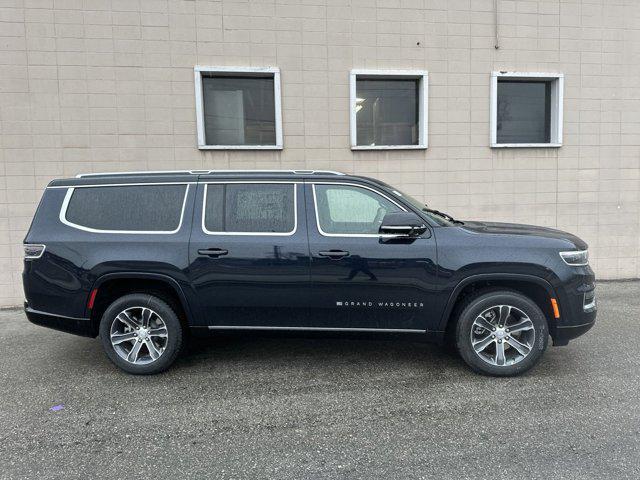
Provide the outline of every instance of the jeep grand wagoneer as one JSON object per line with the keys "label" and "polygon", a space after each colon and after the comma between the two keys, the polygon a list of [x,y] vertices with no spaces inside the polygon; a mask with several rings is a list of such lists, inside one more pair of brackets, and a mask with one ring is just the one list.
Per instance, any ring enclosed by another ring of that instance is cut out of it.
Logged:
{"label": "jeep grand wagoneer", "polygon": [[493,375],[515,375],[530,369],[541,357],[550,337],[559,346],[589,330],[596,319],[594,275],[588,264],[587,244],[573,235],[553,229],[523,225],[459,221],[420,202],[379,180],[326,171],[180,171],[91,174],[49,183],[25,240],[24,282],[26,315],[33,323],[81,335],[99,337],[109,358],[120,368],[134,374],[152,374],[168,368],[179,354],[187,329],[230,330],[293,330],[392,332],[419,333],[436,342],[452,340],[464,360],[477,372]]}

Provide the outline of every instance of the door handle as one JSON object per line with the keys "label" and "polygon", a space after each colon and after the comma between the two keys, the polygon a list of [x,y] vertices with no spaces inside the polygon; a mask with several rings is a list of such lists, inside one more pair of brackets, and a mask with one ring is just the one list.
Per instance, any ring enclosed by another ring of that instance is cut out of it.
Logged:
{"label": "door handle", "polygon": [[347,257],[350,255],[348,251],[336,250],[330,250],[328,251],[319,251],[318,253],[319,255],[324,257],[328,257],[335,260]]}
{"label": "door handle", "polygon": [[209,249],[199,249],[198,252],[199,255],[207,256],[215,258],[229,254],[228,250],[224,249],[216,248],[211,248]]}

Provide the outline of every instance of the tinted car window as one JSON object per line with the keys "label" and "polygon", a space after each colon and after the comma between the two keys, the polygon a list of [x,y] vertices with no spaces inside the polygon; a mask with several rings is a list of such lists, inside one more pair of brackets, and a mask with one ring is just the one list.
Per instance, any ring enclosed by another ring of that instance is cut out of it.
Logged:
{"label": "tinted car window", "polygon": [[210,232],[230,233],[234,232],[243,233],[291,233],[295,228],[295,208],[294,193],[295,185],[290,184],[207,184],[204,224],[206,230]]}
{"label": "tinted car window", "polygon": [[354,186],[338,185],[314,185],[319,226],[324,233],[337,234],[378,234],[380,226],[385,215],[390,212],[402,211],[397,205],[384,197],[370,190]]}
{"label": "tinted car window", "polygon": [[74,189],[68,204],[65,215],[66,220],[76,225],[93,229],[111,231],[147,231],[154,232],[163,231],[167,232],[175,230],[179,227],[187,185],[137,185],[135,186],[85,187]]}

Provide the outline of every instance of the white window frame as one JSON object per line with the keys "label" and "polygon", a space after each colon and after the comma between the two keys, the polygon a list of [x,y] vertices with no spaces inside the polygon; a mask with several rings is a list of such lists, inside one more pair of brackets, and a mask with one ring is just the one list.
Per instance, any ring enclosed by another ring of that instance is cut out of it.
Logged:
{"label": "white window frame", "polygon": [[[283,141],[281,99],[280,68],[274,67],[237,67],[215,66],[204,66],[196,65],[194,68],[196,115],[197,123],[197,136],[198,148],[201,150],[279,150],[283,149]],[[227,75],[236,75],[249,77],[254,76],[263,76],[267,74],[273,75],[274,85],[274,110],[276,144],[272,145],[208,145],[206,142],[204,116],[202,76],[208,73],[219,73]]]}
{"label": "white window frame", "polygon": [[[183,223],[187,200],[192,182],[158,182],[154,183],[122,183],[86,185],[75,185],[71,187],[64,186],[60,187],[47,187],[50,188],[62,188],[67,189],[59,214],[59,219],[61,223],[75,229],[91,233],[104,234],[109,234],[158,235],[176,234],[181,230]],[[167,231],[155,230],[151,231],[139,230],[120,230],[98,229],[74,223],[66,219],[67,210],[75,189],[84,188],[114,187],[131,186],[156,186],[158,185],[185,185],[185,189],[178,226],[173,230]]]}
{"label": "white window frame", "polygon": [[[298,226],[298,185],[302,185],[300,182],[284,181],[205,181],[204,186],[201,219],[201,226],[203,233],[207,235],[226,236],[292,236],[296,234]],[[211,231],[206,228],[206,206],[208,189],[208,185],[227,185],[230,184],[265,184],[288,185],[293,186],[294,218],[294,225],[292,230],[288,232],[219,232]]]}
{"label": "white window frame", "polygon": [[[350,71],[350,128],[351,150],[385,150],[408,149],[428,149],[428,72],[423,70],[380,70],[354,69]],[[417,145],[380,145],[370,146],[357,144],[357,130],[356,101],[357,81],[359,76],[362,79],[370,79],[374,78],[383,79],[408,79],[419,80],[418,116],[419,140]]]}
{"label": "white window frame", "polygon": [[355,183],[337,182],[311,182],[313,194],[314,209],[316,220],[316,226],[321,236],[328,237],[359,238],[397,238],[398,236],[394,234],[369,234],[331,233],[325,232],[322,228],[320,222],[317,197],[316,188],[317,185],[335,185],[355,187],[371,191],[386,199],[400,208],[403,212],[407,212],[407,210],[403,205],[381,192],[373,188],[363,185]]}
{"label": "white window frame", "polygon": [[[492,148],[557,148],[562,146],[563,120],[563,103],[564,75],[560,73],[523,72],[495,71],[491,73],[490,112],[490,143]],[[551,81],[550,143],[497,143],[497,93],[498,79],[502,79],[535,80],[544,80]]]}

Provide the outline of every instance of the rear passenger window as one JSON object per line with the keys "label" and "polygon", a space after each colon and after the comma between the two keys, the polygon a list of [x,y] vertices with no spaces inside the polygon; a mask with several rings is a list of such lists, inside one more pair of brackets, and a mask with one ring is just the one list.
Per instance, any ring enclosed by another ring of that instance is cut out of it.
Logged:
{"label": "rear passenger window", "polygon": [[70,197],[63,219],[73,226],[93,230],[110,232],[173,232],[179,228],[187,189],[187,185],[134,185],[126,186],[90,187],[74,188]]}
{"label": "rear passenger window", "polygon": [[295,229],[295,184],[230,184],[206,184],[206,193],[205,208],[203,225],[206,233],[264,233],[287,234],[293,233]]}

